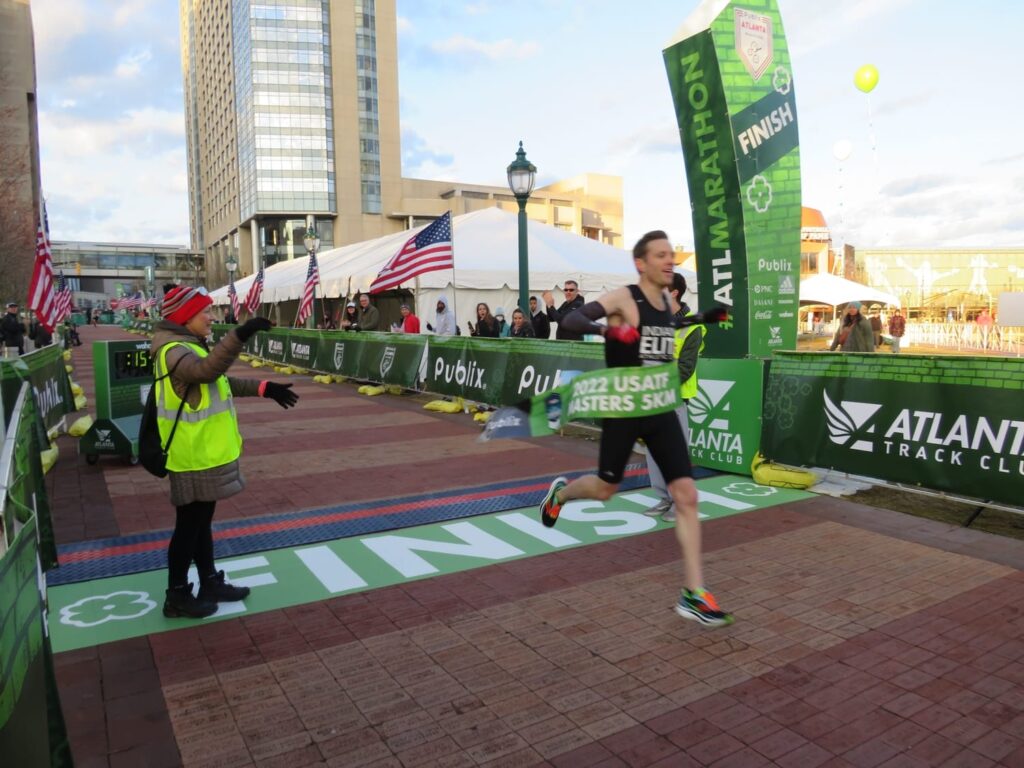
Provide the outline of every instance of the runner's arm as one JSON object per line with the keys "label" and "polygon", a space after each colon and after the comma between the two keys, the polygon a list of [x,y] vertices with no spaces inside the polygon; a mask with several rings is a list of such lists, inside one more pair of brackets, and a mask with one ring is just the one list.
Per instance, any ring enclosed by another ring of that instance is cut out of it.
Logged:
{"label": "runner's arm", "polygon": [[563,330],[581,334],[591,334],[604,335],[608,326],[600,324],[595,321],[604,317],[608,314],[606,308],[598,301],[591,301],[574,311],[563,316],[561,320],[561,326]]}
{"label": "runner's arm", "polygon": [[674,318],[674,324],[676,328],[681,328],[696,324],[716,324],[728,320],[728,307],[718,305],[704,312],[692,314],[679,318]]}

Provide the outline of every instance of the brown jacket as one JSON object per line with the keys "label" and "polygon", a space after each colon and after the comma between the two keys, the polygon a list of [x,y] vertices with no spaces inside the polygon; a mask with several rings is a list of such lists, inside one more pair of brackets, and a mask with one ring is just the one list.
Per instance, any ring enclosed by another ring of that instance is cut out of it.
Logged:
{"label": "brown jacket", "polygon": [[[226,335],[202,358],[179,342],[187,342],[206,346],[206,342],[192,334],[183,326],[164,320],[155,324],[152,345],[154,360],[158,360],[162,348],[169,344],[178,344],[167,352],[167,370],[173,370],[170,381],[178,396],[183,397],[188,389],[187,400],[190,407],[197,407],[201,397],[199,387],[190,385],[215,382],[218,377],[225,374],[242,350],[242,343],[233,329]],[[169,472],[171,503],[177,507],[196,501],[214,501],[235,495],[243,489],[245,484],[238,460],[222,466],[194,472]],[[228,377],[233,397],[257,396],[259,384],[258,380]],[[158,366],[157,376],[167,372]]]}

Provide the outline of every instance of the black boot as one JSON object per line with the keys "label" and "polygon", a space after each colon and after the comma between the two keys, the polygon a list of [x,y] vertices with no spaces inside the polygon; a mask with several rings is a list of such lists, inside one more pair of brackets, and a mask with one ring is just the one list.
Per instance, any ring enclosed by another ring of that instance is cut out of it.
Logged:
{"label": "black boot", "polygon": [[192,593],[193,584],[189,583],[185,586],[170,588],[166,590],[166,597],[163,609],[164,616],[170,618],[182,617],[193,618],[204,618],[213,614],[218,610],[215,602],[194,597]]}
{"label": "black boot", "polygon": [[250,593],[250,587],[237,587],[225,582],[224,570],[220,570],[211,576],[202,578],[199,593],[199,600],[205,600],[213,603],[239,601],[245,599]]}

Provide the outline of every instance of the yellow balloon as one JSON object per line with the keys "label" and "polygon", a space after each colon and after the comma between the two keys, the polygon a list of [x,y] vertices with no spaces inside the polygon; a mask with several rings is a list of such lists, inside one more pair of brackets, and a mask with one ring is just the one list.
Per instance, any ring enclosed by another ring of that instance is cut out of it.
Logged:
{"label": "yellow balloon", "polygon": [[854,80],[855,86],[861,91],[865,93],[870,93],[877,85],[879,78],[879,74],[878,70],[874,65],[866,64],[858,69],[855,73]]}

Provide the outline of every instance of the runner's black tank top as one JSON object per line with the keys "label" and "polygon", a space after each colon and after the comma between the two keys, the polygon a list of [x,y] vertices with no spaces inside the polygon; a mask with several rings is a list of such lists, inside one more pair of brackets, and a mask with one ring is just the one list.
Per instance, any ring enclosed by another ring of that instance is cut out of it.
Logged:
{"label": "runner's black tank top", "polygon": [[640,318],[638,330],[641,336],[639,344],[625,345],[606,341],[605,350],[606,363],[608,367],[621,367],[645,365],[656,365],[672,361],[674,357],[674,326],[671,308],[667,293],[664,294],[665,309],[660,310],[652,306],[637,284],[627,286],[638,308]]}

